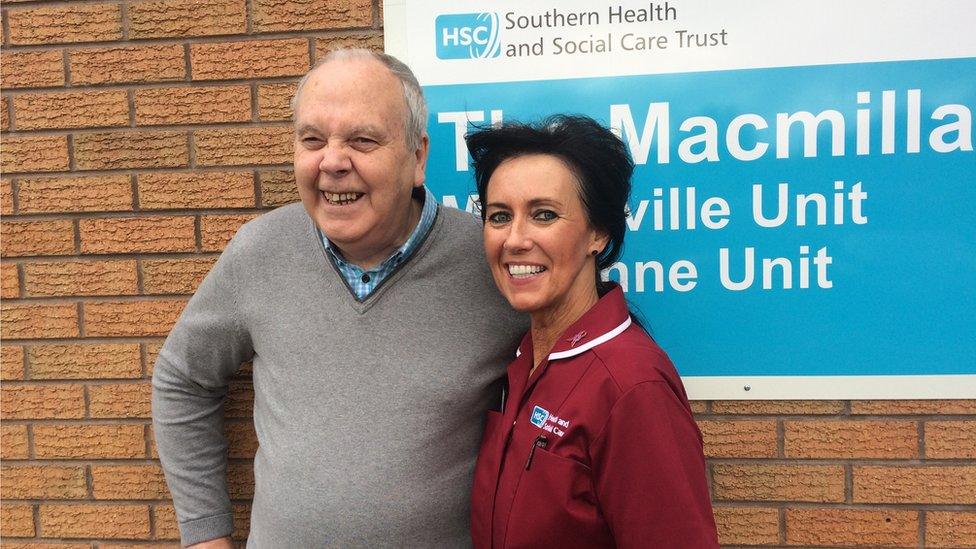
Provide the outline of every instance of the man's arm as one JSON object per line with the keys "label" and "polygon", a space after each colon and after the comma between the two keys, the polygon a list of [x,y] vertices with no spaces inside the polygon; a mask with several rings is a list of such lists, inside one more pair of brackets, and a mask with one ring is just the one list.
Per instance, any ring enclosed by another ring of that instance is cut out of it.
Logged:
{"label": "man's arm", "polygon": [[254,354],[250,338],[242,324],[235,296],[240,289],[235,282],[234,245],[233,240],[190,301],[161,349],[153,371],[152,390],[153,425],[156,444],[175,507],[183,544],[190,545],[210,540],[221,542],[218,538],[229,536],[233,529],[232,512],[226,484],[227,445],[223,432],[223,403],[230,377]]}

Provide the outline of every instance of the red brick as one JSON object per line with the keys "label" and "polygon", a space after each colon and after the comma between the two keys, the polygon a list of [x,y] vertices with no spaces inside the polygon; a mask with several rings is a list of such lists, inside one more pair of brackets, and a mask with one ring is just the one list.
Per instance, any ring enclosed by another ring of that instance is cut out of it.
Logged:
{"label": "red brick", "polygon": [[147,173],[139,175],[138,180],[140,206],[144,209],[165,209],[232,208],[255,207],[253,174],[249,171],[226,171],[228,172],[179,173]]}
{"label": "red brick", "polygon": [[925,547],[929,548],[950,549],[960,549],[976,547],[976,511],[927,511],[926,519]]}
{"label": "red brick", "polygon": [[290,104],[296,88],[296,82],[283,83],[265,84],[258,86],[258,111],[260,120],[275,121],[290,120],[292,116],[292,112]]}
{"label": "red brick", "polygon": [[72,84],[135,83],[161,81],[183,80],[186,76],[185,68],[184,47],[178,43],[169,45],[119,46],[103,48],[91,48],[69,51],[69,64]]}
{"label": "red brick", "polygon": [[168,499],[169,495],[162,469],[157,465],[139,465],[123,466],[107,465],[103,466],[93,465],[91,471],[93,483],[93,494],[95,499],[104,500],[135,500]]}
{"label": "red brick", "polygon": [[193,80],[212,80],[241,79],[300,76],[310,69],[308,43],[304,38],[291,39],[191,44],[190,49],[192,73]]}
{"label": "red brick", "polygon": [[767,464],[750,465],[715,464],[713,468],[713,497],[717,500],[794,501],[827,502],[843,502],[845,497],[844,488],[844,470],[842,466],[824,465],[771,465]]}
{"label": "red brick", "polygon": [[284,170],[278,170],[276,171],[265,171],[259,172],[259,177],[261,189],[262,206],[279,206],[300,200],[293,172]]}
{"label": "red brick", "polygon": [[240,215],[223,215],[201,216],[201,243],[203,251],[221,251],[242,225],[258,216],[255,214],[242,214]]}
{"label": "red brick", "polygon": [[230,128],[194,131],[194,141],[197,163],[202,166],[257,165],[284,164],[292,162],[293,146],[293,133],[290,126],[269,126],[264,127]]}
{"label": "red brick", "polygon": [[786,509],[786,520],[787,543],[791,545],[857,547],[917,547],[919,512],[888,509],[883,510],[833,509]]}
{"label": "red brick", "polygon": [[[36,535],[33,519],[33,505],[22,505],[6,503],[0,507],[0,534],[3,538],[14,537],[32,537]],[[4,546],[9,548],[9,539],[4,539]]]}
{"label": "red brick", "polygon": [[3,499],[83,499],[87,497],[87,488],[84,467],[63,467],[31,465],[3,467],[2,474],[4,489]]}
{"label": "red brick", "polygon": [[85,417],[84,387],[80,385],[15,385],[5,384],[0,391],[4,405],[2,412],[3,420],[18,419],[79,419]]}
{"label": "red brick", "polygon": [[3,221],[2,226],[3,247],[2,252],[4,257],[47,255],[66,255],[74,253],[74,230],[72,220],[53,220],[51,221]]}
{"label": "red brick", "polygon": [[[0,96],[0,131],[5,132],[10,131],[9,99],[6,96]],[[3,212],[4,214],[9,213],[6,208],[7,203],[5,199],[3,203],[4,207]]]}
{"label": "red brick", "polygon": [[17,264],[13,263],[5,263],[0,266],[0,280],[2,280],[2,291],[0,291],[0,297],[5,299],[16,298],[20,296],[20,285]]}
{"label": "red brick", "polygon": [[714,515],[719,537],[719,542],[724,545],[776,545],[779,540],[779,514],[777,509],[773,508],[739,507],[714,507]]}
{"label": "red brick", "polygon": [[100,4],[78,4],[30,9],[10,9],[6,15],[10,30],[9,39],[11,44],[49,44],[116,40],[122,37],[120,8],[118,4],[104,3]]}
{"label": "red brick", "polygon": [[180,533],[174,507],[171,505],[157,505],[154,509],[154,520],[156,527],[156,539],[169,540],[180,540]]}
{"label": "red brick", "polygon": [[8,423],[0,425],[0,460],[7,460],[28,459],[28,442],[27,425],[22,425],[10,424]]}
{"label": "red brick", "polygon": [[149,509],[147,505],[97,505],[85,504],[65,505],[44,504],[40,506],[40,527],[45,536],[73,538],[143,539],[148,537],[150,532]]}
{"label": "red brick", "polygon": [[17,95],[13,98],[16,124],[19,130],[102,127],[109,126],[127,126],[129,122],[129,112],[127,95],[124,90],[101,91],[40,93],[29,93]]}
{"label": "red brick", "polygon": [[28,351],[31,379],[100,379],[137,378],[141,376],[141,366],[139,344],[72,344],[63,345],[32,346]]}
{"label": "red brick", "polygon": [[91,418],[151,418],[151,385],[149,381],[138,383],[120,383],[89,386],[89,403]]}
{"label": "red brick", "polygon": [[77,307],[73,304],[47,304],[21,303],[13,304],[3,303],[2,308],[2,323],[0,323],[0,333],[4,339],[31,339],[64,338],[78,337],[79,331],[77,313]]}
{"label": "red brick", "polygon": [[87,254],[168,252],[195,252],[196,246],[193,216],[150,216],[146,217],[109,218],[84,219],[80,220],[81,252]]}
{"label": "red brick", "polygon": [[228,443],[228,456],[231,458],[253,458],[258,448],[258,442],[253,423],[251,420],[244,422],[239,422],[227,423],[224,430]]}
{"label": "red brick", "polygon": [[146,301],[84,303],[84,309],[87,336],[94,337],[163,336],[168,334],[186,303],[182,300],[150,300]]}
{"label": "red brick", "polygon": [[818,400],[806,401],[799,400],[795,401],[758,401],[735,400],[731,401],[713,401],[712,406],[712,413],[718,414],[769,415],[834,415],[842,413],[844,409],[844,401],[822,401]]}
{"label": "red brick", "polygon": [[126,175],[102,175],[96,176],[44,178],[33,178],[21,179],[19,183],[19,207],[21,213],[49,213],[105,211],[123,211],[132,209],[132,194],[130,178]]}
{"label": "red brick", "polygon": [[63,54],[60,50],[27,51],[26,52],[4,51],[4,61],[0,66],[0,78],[5,89],[18,88],[51,87],[61,86],[65,85]]}
{"label": "red brick", "polygon": [[[5,179],[0,179],[0,214],[5,215],[10,215],[14,213],[12,181],[4,178]],[[1,110],[6,120],[6,98],[3,98],[4,102]],[[3,129],[6,130],[6,125]]]}
{"label": "red brick", "polygon": [[264,32],[337,29],[343,28],[368,27],[372,24],[371,0],[253,0],[253,23],[256,32]]}
{"label": "red brick", "polygon": [[128,6],[129,24],[129,37],[134,39],[172,37],[188,37],[227,34],[242,34],[246,32],[246,9],[245,0],[197,0],[193,2],[182,0],[161,0],[135,3]]}
{"label": "red brick", "polygon": [[[179,539],[180,535],[174,508],[170,505],[158,505],[155,509],[156,539]],[[233,538],[239,540],[243,540],[247,538],[249,528],[250,510],[250,506],[245,504],[232,504],[234,527]]]}
{"label": "red brick", "polygon": [[251,418],[253,414],[253,403],[254,397],[253,384],[249,381],[231,383],[225,403],[224,414],[226,418]]}
{"label": "red brick", "polygon": [[40,459],[132,459],[145,457],[144,425],[114,424],[107,425],[91,424],[76,424],[48,425],[34,425],[34,449],[36,457]]}
{"label": "red brick", "polygon": [[0,379],[7,381],[24,379],[24,348],[21,346],[5,344],[0,347],[0,362],[2,365]]}
{"label": "red brick", "polygon": [[911,503],[934,504],[976,504],[976,465],[947,466],[855,466],[853,474],[853,495],[855,503]]}
{"label": "red brick", "polygon": [[887,400],[851,401],[851,413],[858,415],[930,415],[976,414],[976,399],[961,399],[957,400]]}
{"label": "red brick", "polygon": [[4,174],[10,174],[16,172],[41,172],[66,171],[69,166],[67,143],[67,137],[59,134],[50,136],[4,136],[2,149],[0,149],[0,165]]}
{"label": "red brick", "polygon": [[142,89],[135,91],[136,124],[141,125],[159,125],[200,124],[234,122],[246,122],[251,120],[251,109],[250,88],[246,86],[210,86],[206,87],[177,87]]}
{"label": "red brick", "polygon": [[163,341],[158,341],[156,342],[149,342],[145,344],[146,352],[147,377],[151,377],[154,365],[158,357],[159,352],[163,344]]}
{"label": "red brick", "polygon": [[785,421],[784,450],[786,457],[793,458],[884,458],[889,459],[918,457],[918,425],[912,421]]}
{"label": "red brick", "polygon": [[320,61],[328,52],[340,49],[355,48],[367,49],[378,52],[384,52],[384,43],[382,31],[368,31],[366,32],[359,32],[338,36],[334,36],[315,39],[315,59]]}
{"label": "red brick", "polygon": [[144,260],[142,265],[145,294],[193,294],[215,262],[217,257],[205,257],[203,258],[177,259]]}
{"label": "red brick", "polygon": [[91,549],[92,545],[89,543],[61,543],[50,541],[42,541],[34,542],[29,541],[21,543],[15,543],[5,542],[3,546],[6,549]]}
{"label": "red brick", "polygon": [[77,261],[28,263],[24,265],[25,277],[25,290],[29,296],[114,295],[135,295],[138,291],[137,286],[136,265],[134,259],[125,261]]}
{"label": "red brick", "polygon": [[938,459],[976,459],[976,421],[970,420],[966,421],[933,421],[925,423],[925,452],[927,458]]}
{"label": "red brick", "polygon": [[231,499],[251,499],[254,494],[254,484],[253,465],[249,463],[244,464],[237,463],[233,464],[229,464],[227,476],[228,484],[228,492]]}
{"label": "red brick", "polygon": [[74,155],[79,170],[98,170],[107,169],[181,167],[188,165],[188,153],[186,133],[171,131],[117,131],[111,132],[77,134],[74,139]]}
{"label": "red brick", "polygon": [[775,457],[777,453],[777,433],[775,421],[724,421],[697,421],[703,435],[706,457]]}

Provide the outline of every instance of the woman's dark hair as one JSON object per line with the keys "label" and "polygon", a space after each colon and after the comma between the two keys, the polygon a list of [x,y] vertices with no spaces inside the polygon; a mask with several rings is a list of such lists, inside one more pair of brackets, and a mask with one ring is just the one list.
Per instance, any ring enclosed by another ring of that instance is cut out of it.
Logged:
{"label": "woman's dark hair", "polygon": [[[466,136],[467,146],[472,158],[480,204],[486,204],[488,183],[494,171],[506,160],[524,155],[541,154],[558,157],[568,166],[578,180],[580,197],[591,225],[609,236],[608,245],[596,256],[597,282],[601,296],[608,288],[600,281],[599,272],[615,263],[621,255],[626,228],[626,213],[634,164],[624,143],[610,131],[591,118],[579,115],[555,115],[533,124],[510,122],[472,132]],[[481,214],[484,221],[485,213],[482,208]]]}

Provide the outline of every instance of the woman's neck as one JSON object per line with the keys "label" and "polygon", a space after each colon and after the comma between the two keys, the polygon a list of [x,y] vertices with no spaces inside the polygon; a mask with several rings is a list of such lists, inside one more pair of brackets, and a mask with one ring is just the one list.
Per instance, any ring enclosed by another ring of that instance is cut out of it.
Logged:
{"label": "woman's neck", "polygon": [[533,367],[529,375],[531,376],[535,369],[549,353],[562,333],[588,311],[600,299],[596,290],[594,286],[590,292],[575,292],[564,301],[554,308],[541,310],[531,313],[531,333],[533,348]]}

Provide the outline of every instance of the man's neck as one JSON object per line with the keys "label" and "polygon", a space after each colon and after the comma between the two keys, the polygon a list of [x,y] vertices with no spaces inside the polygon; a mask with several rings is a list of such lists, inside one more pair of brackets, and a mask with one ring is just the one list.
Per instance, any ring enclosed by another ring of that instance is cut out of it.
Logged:
{"label": "man's neck", "polygon": [[411,202],[409,215],[406,222],[402,226],[403,228],[392,243],[381,248],[359,249],[354,246],[348,247],[340,247],[334,243],[330,244],[339,251],[345,261],[354,265],[365,271],[375,268],[388,258],[407,241],[419,223],[423,207],[423,198],[414,197]]}

